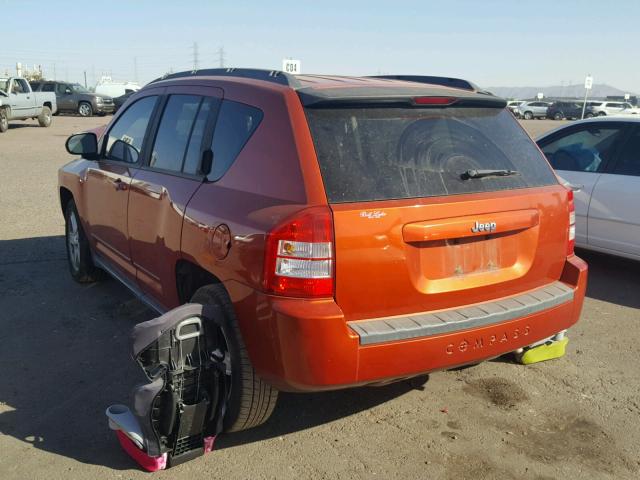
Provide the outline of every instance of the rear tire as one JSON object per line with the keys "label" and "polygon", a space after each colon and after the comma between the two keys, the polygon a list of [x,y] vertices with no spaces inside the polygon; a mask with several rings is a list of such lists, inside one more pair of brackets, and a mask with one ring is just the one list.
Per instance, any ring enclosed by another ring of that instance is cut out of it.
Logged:
{"label": "rear tire", "polygon": [[52,116],[51,111],[49,107],[44,106],[40,115],[38,118],[38,122],[41,127],[49,127],[51,124]]}
{"label": "rear tire", "polygon": [[524,113],[524,119],[529,120],[530,120],[534,117],[533,116],[532,112],[528,111]]}
{"label": "rear tire", "polygon": [[78,107],[78,114],[83,117],[91,117],[93,114],[93,110],[91,104],[90,104],[86,102],[81,102]]}
{"label": "rear tire", "polygon": [[229,432],[240,431],[255,427],[266,422],[274,410],[278,396],[278,391],[259,378],[250,362],[239,328],[236,321],[233,306],[227,293],[223,286],[218,284],[204,286],[197,290],[191,299],[191,303],[196,303],[206,305],[218,305],[225,315],[222,328],[230,355],[231,367],[231,388],[224,423],[224,431]]}
{"label": "rear tire", "polygon": [[7,114],[5,109],[0,109],[0,133],[5,133],[8,129],[8,119]]}
{"label": "rear tire", "polygon": [[592,113],[588,113],[584,116],[587,118],[593,118],[594,116],[594,114]]}
{"label": "rear tire", "polygon": [[74,201],[70,200],[67,204],[65,210],[65,237],[68,263],[71,275],[78,283],[86,283],[93,282],[99,279],[100,275],[100,270],[95,267],[92,260],[89,243],[83,229]]}
{"label": "rear tire", "polygon": [[558,113],[555,113],[553,119],[559,121],[557,120],[562,120],[564,118],[562,114],[560,112],[556,112]]}

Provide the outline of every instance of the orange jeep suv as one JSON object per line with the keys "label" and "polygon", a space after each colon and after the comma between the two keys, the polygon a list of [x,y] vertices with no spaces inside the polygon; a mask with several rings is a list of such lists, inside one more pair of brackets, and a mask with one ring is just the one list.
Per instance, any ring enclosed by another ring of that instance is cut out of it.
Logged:
{"label": "orange jeep suv", "polygon": [[587,264],[574,255],[573,193],[561,185],[543,155],[505,107],[505,101],[460,79],[412,76],[360,77],[300,75],[249,69],[214,69],[173,74],[152,82],[130,98],[106,128],[69,137],[67,151],[82,156],[59,170],[59,194],[65,218],[69,268],[77,282],[95,281],[103,270],[122,282],[152,308],[162,313],[188,302],[218,306],[224,314],[224,330],[231,387],[225,425],[227,431],[246,429],[264,422],[272,412],[279,391],[314,391],[383,383],[473,363],[557,339],[579,319],[587,280]]}

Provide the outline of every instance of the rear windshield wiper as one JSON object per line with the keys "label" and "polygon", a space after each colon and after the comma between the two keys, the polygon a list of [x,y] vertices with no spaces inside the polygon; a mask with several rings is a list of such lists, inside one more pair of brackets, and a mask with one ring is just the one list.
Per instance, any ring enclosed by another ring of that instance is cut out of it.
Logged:
{"label": "rear windshield wiper", "polygon": [[517,170],[497,169],[469,169],[461,174],[461,177],[463,180],[470,179],[482,178],[494,176],[506,176],[521,175]]}

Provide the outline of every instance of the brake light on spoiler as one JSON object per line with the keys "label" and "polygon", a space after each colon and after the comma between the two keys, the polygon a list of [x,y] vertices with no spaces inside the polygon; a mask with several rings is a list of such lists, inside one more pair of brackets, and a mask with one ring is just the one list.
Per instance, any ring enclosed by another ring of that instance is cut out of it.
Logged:
{"label": "brake light on spoiler", "polygon": [[445,106],[453,104],[458,98],[453,97],[431,96],[424,96],[422,97],[413,97],[413,105],[426,106]]}

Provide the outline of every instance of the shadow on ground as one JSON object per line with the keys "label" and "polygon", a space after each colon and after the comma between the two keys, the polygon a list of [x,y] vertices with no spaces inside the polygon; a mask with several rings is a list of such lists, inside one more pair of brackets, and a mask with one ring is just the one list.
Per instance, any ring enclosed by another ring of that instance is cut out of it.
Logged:
{"label": "shadow on ground", "polygon": [[[142,372],[130,358],[129,332],[135,324],[156,316],[133,297],[126,289],[113,280],[81,285],[72,281],[67,269],[63,236],[4,241],[0,241],[0,329],[2,333],[0,364],[11,367],[3,369],[3,380],[0,384],[0,435],[10,436],[43,450],[89,464],[104,465],[116,469],[129,469],[135,466],[119,448],[114,434],[108,428],[104,411],[112,403],[130,402],[130,392],[134,385],[143,380]],[[272,419],[264,427],[220,438],[218,449],[282,435],[336,420],[391,400],[409,391],[412,387],[406,382],[384,387],[305,395],[283,394]]]}
{"label": "shadow on ground", "polygon": [[[0,241],[0,330],[2,334],[0,364],[6,366],[0,386],[0,434],[10,436],[49,452],[72,458],[84,463],[103,465],[116,469],[130,469],[133,463],[118,449],[115,437],[108,429],[104,411],[109,404],[129,401],[131,388],[142,379],[142,373],[130,358],[129,332],[133,326],[155,316],[114,280],[82,285],[72,281],[67,269],[63,236]],[[279,436],[336,420],[394,399],[412,389],[408,381],[379,388],[356,389],[307,395],[283,394],[271,420],[262,427],[220,438],[217,448],[226,448]],[[606,256],[580,252],[590,264],[589,297],[636,308],[640,307],[640,298],[636,293],[640,288],[639,264]]]}
{"label": "shadow on ground", "polygon": [[640,266],[640,262],[584,250],[580,249],[576,253],[589,264],[589,274],[587,292],[587,297],[627,307],[640,308]]}

